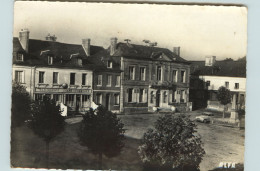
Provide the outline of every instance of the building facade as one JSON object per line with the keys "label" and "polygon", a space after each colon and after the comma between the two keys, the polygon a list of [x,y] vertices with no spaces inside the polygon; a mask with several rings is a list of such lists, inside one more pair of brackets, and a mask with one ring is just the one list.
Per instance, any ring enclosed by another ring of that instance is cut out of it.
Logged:
{"label": "building facade", "polygon": [[[223,110],[223,106],[218,102],[217,95],[218,90],[221,86],[225,87],[231,91],[232,97],[232,102],[235,102],[236,109],[245,109],[246,87],[246,60],[245,58],[241,60],[237,61],[229,60],[220,61],[216,61],[216,57],[214,55],[212,60],[206,57],[206,61],[195,61],[191,62],[192,64],[192,74],[193,78],[196,78],[203,82],[203,86],[204,92],[204,96],[207,97],[207,108],[217,110]],[[191,99],[195,104],[197,100],[202,101],[204,99],[197,99],[193,98],[196,97],[195,93],[199,91],[202,92],[203,90],[197,87],[194,82],[191,86],[196,88],[192,91],[192,95]],[[228,106],[228,110],[230,111],[232,107],[230,102]]]}
{"label": "building facade", "polygon": [[48,96],[53,99],[58,103],[62,103],[68,106],[69,111],[84,113],[86,111],[90,108],[93,100],[93,69],[92,64],[88,61],[89,55],[104,49],[100,47],[90,46],[90,39],[86,42],[84,38],[82,45],[75,45],[56,42],[56,39],[46,40],[37,40],[29,39],[29,30],[22,30],[19,35],[19,38],[14,38],[13,43],[14,46],[13,51],[13,80],[20,83],[25,86],[32,99],[37,100],[42,100],[43,96]]}

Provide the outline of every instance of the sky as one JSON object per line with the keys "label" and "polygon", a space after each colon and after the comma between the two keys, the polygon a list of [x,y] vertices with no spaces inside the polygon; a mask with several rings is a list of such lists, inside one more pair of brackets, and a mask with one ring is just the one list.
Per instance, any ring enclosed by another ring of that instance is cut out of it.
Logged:
{"label": "sky", "polygon": [[204,60],[206,56],[216,56],[217,60],[221,60],[227,58],[237,59],[246,56],[247,46],[247,7],[222,6],[175,5],[149,4],[131,4],[109,3],[62,2],[16,1],[14,5],[14,19],[13,36],[18,37],[20,29],[26,28],[30,30],[30,38],[44,40],[48,33],[57,35],[57,41],[66,43],[81,44],[83,38],[90,38],[92,45],[102,46],[106,49],[110,44],[110,37],[117,37],[119,42],[124,42],[125,39],[131,39],[130,43],[144,45],[143,40],[149,40],[152,42],[157,42],[157,46],[172,50],[174,46],[180,46],[180,55],[187,60]]}

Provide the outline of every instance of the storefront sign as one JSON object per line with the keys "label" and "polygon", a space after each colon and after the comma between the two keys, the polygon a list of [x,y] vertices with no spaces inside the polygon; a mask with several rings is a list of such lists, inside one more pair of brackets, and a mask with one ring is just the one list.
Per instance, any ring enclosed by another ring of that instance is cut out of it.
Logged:
{"label": "storefront sign", "polygon": [[54,88],[35,88],[35,91],[38,92],[44,92],[49,93],[53,92],[62,93],[91,93],[92,91],[92,89],[75,89],[67,88],[69,89]]}

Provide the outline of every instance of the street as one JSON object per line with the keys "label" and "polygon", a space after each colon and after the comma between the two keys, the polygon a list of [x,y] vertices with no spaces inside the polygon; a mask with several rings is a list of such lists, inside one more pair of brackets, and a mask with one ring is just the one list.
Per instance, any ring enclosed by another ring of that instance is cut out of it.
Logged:
{"label": "street", "polygon": [[[211,170],[218,166],[220,162],[230,162],[243,163],[244,157],[244,130],[240,130],[237,128],[225,127],[212,124],[198,123],[196,121],[198,134],[201,136],[204,148],[206,153],[200,166],[201,171]],[[50,159],[49,163],[50,167],[63,169],[67,168],[80,169],[95,169],[97,166],[97,156],[93,155],[86,147],[80,145],[77,136],[77,129],[82,118],[83,117],[76,117],[72,118],[66,119],[67,124],[64,132],[57,136],[50,145]],[[104,164],[104,169],[119,169],[142,170],[142,164],[137,153],[137,149],[140,144],[140,140],[144,132],[149,128],[153,128],[153,124],[157,119],[157,118],[165,114],[136,114],[132,115],[119,115],[122,121],[125,125],[126,130],[125,137],[126,135],[125,146],[120,155],[111,159],[104,157],[103,166]],[[45,164],[45,146],[44,142],[33,134],[31,130],[24,126],[16,129],[13,133],[11,156],[12,161],[11,162],[12,166],[44,168]],[[191,115],[191,120],[201,113],[194,111],[196,112],[185,113]]]}

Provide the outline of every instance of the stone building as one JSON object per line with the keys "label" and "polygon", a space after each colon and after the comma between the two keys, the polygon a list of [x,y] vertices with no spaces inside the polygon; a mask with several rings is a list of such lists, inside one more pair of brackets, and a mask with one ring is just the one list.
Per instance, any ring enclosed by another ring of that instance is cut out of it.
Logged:
{"label": "stone building", "polygon": [[90,40],[88,41],[83,40],[83,44],[79,45],[56,42],[56,39],[39,40],[31,39],[29,37],[29,30],[24,29],[19,33],[19,37],[13,39],[13,80],[20,83],[25,86],[32,99],[37,100],[41,100],[44,95],[48,96],[53,99],[68,106],[70,111],[84,112],[90,108],[93,97],[93,64],[87,59],[92,55],[102,50],[102,47],[94,46],[90,46]]}
{"label": "stone building", "polygon": [[[241,59],[237,61],[234,61],[230,59],[220,61],[216,61],[216,57],[214,55],[211,60],[207,56],[205,61],[191,61],[192,65],[191,66],[191,73],[193,80],[202,81],[203,85],[198,86],[194,85],[197,84],[196,81],[192,81],[191,88],[192,88],[190,96],[190,100],[196,105],[197,101],[207,101],[206,106],[210,109],[219,110],[223,111],[223,106],[218,102],[217,97],[217,92],[220,87],[223,86],[230,90],[232,94],[232,102],[234,101],[237,109],[241,108],[245,108],[246,86],[246,58]],[[229,103],[228,108],[229,112],[232,107]],[[201,96],[196,95],[200,91]]]}
{"label": "stone building", "polygon": [[182,111],[187,110],[187,106],[189,101],[189,68],[189,63],[178,55],[180,48],[175,48],[175,52],[170,51],[169,49],[152,46],[131,44],[129,42],[125,43],[117,42],[117,38],[111,38],[111,43],[110,47],[102,52],[96,54],[94,57],[103,60],[105,64],[109,61],[113,62],[114,69],[118,69],[118,72],[121,72],[120,83],[120,112],[129,113],[144,112],[153,111],[154,107],[161,109],[169,109],[173,106]]}

